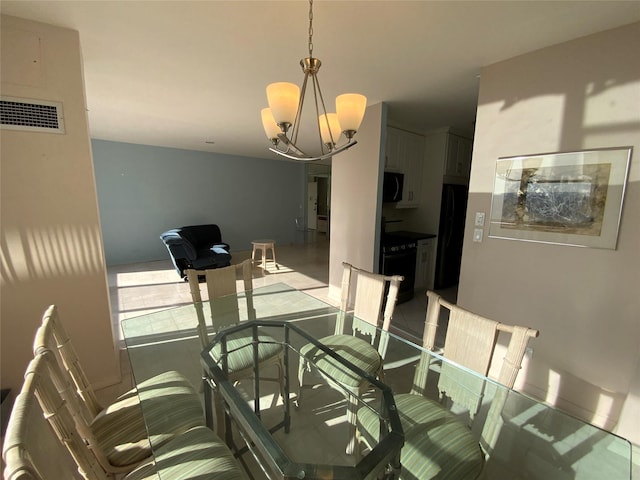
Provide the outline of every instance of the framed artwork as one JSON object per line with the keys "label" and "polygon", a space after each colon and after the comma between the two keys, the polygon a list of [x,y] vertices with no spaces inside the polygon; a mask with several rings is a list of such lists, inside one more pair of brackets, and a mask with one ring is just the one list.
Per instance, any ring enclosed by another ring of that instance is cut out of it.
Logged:
{"label": "framed artwork", "polygon": [[489,237],[586,247],[616,249],[619,224],[632,151],[632,147],[621,147],[561,153],[553,153],[499,158],[497,161],[490,216]]}

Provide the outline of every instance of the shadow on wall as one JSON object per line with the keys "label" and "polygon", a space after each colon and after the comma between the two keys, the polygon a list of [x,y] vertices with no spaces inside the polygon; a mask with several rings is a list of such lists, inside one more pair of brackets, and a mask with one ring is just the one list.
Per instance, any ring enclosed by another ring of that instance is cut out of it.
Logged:
{"label": "shadow on wall", "polygon": [[[489,227],[487,223],[482,244],[470,241],[472,233],[466,232],[460,290],[460,304],[480,314],[508,324],[516,323],[539,329],[540,335],[530,347],[516,384],[517,389],[599,427],[613,432],[617,428],[627,399],[627,384],[634,378],[637,359],[637,336],[640,330],[633,313],[638,300],[634,290],[637,286],[619,280],[631,266],[629,252],[633,252],[633,236],[620,240],[618,251],[489,238]],[[490,212],[491,194],[476,194],[470,195],[471,217],[475,211]],[[627,186],[625,202],[629,219],[629,206],[640,197],[640,185],[636,182]],[[613,298],[628,300],[623,306]]]}
{"label": "shadow on wall", "polygon": [[42,279],[50,279],[62,277],[75,277],[101,273],[104,269],[104,260],[102,252],[101,233],[95,226],[69,225],[52,225],[21,230],[9,227],[4,228],[0,237],[0,275],[3,286]]}
{"label": "shadow on wall", "polygon": [[[619,93],[624,89],[634,87],[640,79],[640,68],[631,46],[637,44],[639,24],[635,23],[616,29],[536,51],[488,67],[483,73],[492,76],[487,80],[500,84],[500,88],[482,91],[479,101],[479,108],[486,104],[501,104],[500,112],[523,108],[522,104],[534,99],[548,103],[544,123],[529,124],[538,138],[555,138],[540,134],[542,129],[555,128],[558,140],[555,151],[573,151],[587,146],[594,147],[594,141],[612,134],[638,131],[640,123],[637,119],[637,107],[619,102]],[[504,156],[539,153],[543,152],[505,151]],[[618,116],[619,120],[611,123],[610,118],[614,112],[628,112]],[[552,113],[557,109],[562,109],[562,116],[555,117]],[[608,116],[604,123],[601,119],[601,112]],[[629,99],[638,97],[630,94]]]}
{"label": "shadow on wall", "polygon": [[[626,394],[619,392],[610,391],[571,374],[538,361],[530,365],[527,374],[524,390],[551,405],[569,414],[585,420],[592,424],[612,432],[616,426],[626,399]],[[579,399],[579,404],[572,401],[573,397]]]}

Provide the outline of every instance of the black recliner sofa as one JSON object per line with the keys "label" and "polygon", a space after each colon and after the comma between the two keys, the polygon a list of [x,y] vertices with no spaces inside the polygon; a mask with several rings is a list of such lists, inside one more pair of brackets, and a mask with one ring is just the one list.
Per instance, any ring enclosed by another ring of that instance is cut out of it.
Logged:
{"label": "black recliner sofa", "polygon": [[186,279],[185,269],[194,269],[198,270],[225,267],[231,264],[230,246],[222,240],[220,229],[215,223],[204,225],[186,226],[165,231],[159,236],[169,251],[172,261],[181,278]]}

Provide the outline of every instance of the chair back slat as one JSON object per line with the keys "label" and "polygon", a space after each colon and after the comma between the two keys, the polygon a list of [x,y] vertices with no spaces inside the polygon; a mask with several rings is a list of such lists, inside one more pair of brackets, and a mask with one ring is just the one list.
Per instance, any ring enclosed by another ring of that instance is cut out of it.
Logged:
{"label": "chair back slat", "polygon": [[[538,336],[539,334],[538,330],[522,326],[511,326],[500,324],[498,329],[512,334],[502,363],[500,372],[498,377],[498,381],[509,388],[513,388],[518,372],[522,367],[522,363],[529,340]],[[480,444],[486,455],[490,456],[493,452],[498,439],[503,422],[501,413],[507,400],[508,390],[497,390],[488,412],[487,417],[481,433]]]}
{"label": "chair back slat", "polygon": [[205,270],[206,283],[209,299],[213,299],[228,295],[237,293],[237,289],[236,280],[238,267],[232,264],[232,266],[214,269]]}
{"label": "chair back slat", "polygon": [[488,373],[498,334],[498,322],[483,317],[456,306],[451,307],[445,342],[444,354],[448,359],[483,375]]}
{"label": "chair back slat", "polygon": [[[248,259],[240,263],[221,268],[201,270],[186,269],[185,271],[190,287],[192,298],[198,321],[198,332],[202,347],[206,348],[209,344],[209,331],[206,310],[209,311],[210,324],[214,332],[228,326],[236,325],[240,320],[240,310],[237,298],[235,295],[238,291],[237,276],[241,275],[247,306],[248,319],[255,319],[255,310],[253,306],[252,287],[252,261]],[[205,304],[203,300],[200,281],[200,277],[204,277],[207,295],[209,302]],[[210,301],[216,299],[215,303]]]}
{"label": "chair back slat", "polygon": [[[344,333],[344,317],[347,311],[353,314],[354,319],[352,327],[354,333],[359,332],[369,337],[372,345],[378,342],[378,351],[384,357],[388,342],[388,338],[385,333],[389,330],[397,299],[399,287],[404,278],[398,275],[388,276],[366,271],[353,266],[347,262],[343,262],[343,270],[340,311],[334,334],[338,335]],[[378,336],[378,328],[382,332]]]}
{"label": "chair back slat", "polygon": [[[458,364],[475,371],[484,376],[488,375],[492,362],[497,360],[494,354],[499,332],[511,333],[511,337],[506,354],[502,361],[498,381],[507,387],[512,388],[521,365],[529,339],[538,335],[538,331],[527,327],[505,325],[493,320],[480,316],[447,301],[433,291],[427,291],[428,301],[423,338],[423,347],[428,350],[434,350],[436,333],[442,309],[449,310],[449,319],[443,352],[444,357]],[[438,383],[439,389],[455,402],[460,404],[469,410],[471,418],[475,415],[482,399],[484,384],[481,376],[475,379],[471,375],[449,364],[443,364]],[[414,378],[412,393],[424,395],[430,363],[433,357],[425,352],[420,359]]]}
{"label": "chair back slat", "polygon": [[200,289],[198,271],[191,269],[187,269],[184,271],[190,287],[190,291],[198,322],[197,331],[202,347],[209,345],[209,341],[207,329],[207,325],[201,293]]}
{"label": "chair back slat", "polygon": [[381,314],[385,291],[385,282],[384,277],[372,275],[362,272],[358,272],[356,289],[353,310],[354,316],[361,320],[365,321],[374,327],[381,326]]}
{"label": "chair back slat", "polygon": [[524,357],[529,340],[538,336],[538,330],[523,326],[507,326],[499,323],[498,328],[501,331],[510,332],[511,336],[498,378],[499,383],[513,389],[518,372],[521,370]]}

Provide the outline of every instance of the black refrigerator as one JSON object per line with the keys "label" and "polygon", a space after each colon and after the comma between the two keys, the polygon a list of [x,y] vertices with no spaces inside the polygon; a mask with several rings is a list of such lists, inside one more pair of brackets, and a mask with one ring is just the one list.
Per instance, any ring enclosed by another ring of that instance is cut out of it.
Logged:
{"label": "black refrigerator", "polygon": [[464,233],[466,210],[468,195],[468,187],[463,185],[444,184],[442,194],[436,262],[435,279],[435,288],[440,289],[457,285],[459,280]]}

